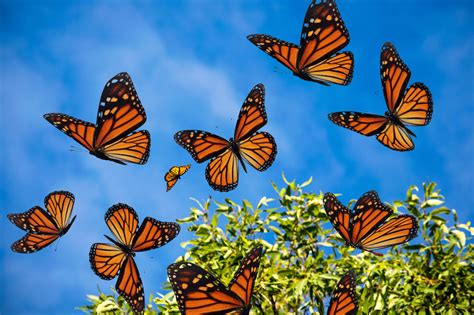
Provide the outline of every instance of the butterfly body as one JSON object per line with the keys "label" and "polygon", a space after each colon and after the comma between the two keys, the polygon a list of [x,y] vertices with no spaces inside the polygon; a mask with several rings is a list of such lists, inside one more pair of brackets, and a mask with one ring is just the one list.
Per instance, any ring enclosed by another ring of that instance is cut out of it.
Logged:
{"label": "butterfly body", "polygon": [[95,124],[75,118],[66,114],[58,113],[45,114],[44,118],[54,126],[86,148],[90,154],[100,159],[112,161],[121,164],[128,162],[138,164],[145,164],[149,156],[151,140],[149,132],[145,130],[134,131],[145,123],[146,119],[145,111],[136,92],[130,77],[127,73],[123,72],[116,75],[106,83],[100,99],[97,120]]}
{"label": "butterfly body", "polygon": [[31,253],[36,252],[46,247],[59,238],[65,235],[70,229],[76,218],[75,215],[70,221],[75,199],[72,193],[65,191],[56,191],[47,195],[44,200],[46,211],[37,205],[26,212],[17,214],[7,214],[8,219],[19,228],[28,232],[25,236],[11,245],[12,251],[20,253]]}
{"label": "butterfly body", "polygon": [[234,132],[234,136],[228,140],[209,132],[198,130],[183,130],[176,133],[174,138],[177,143],[189,152],[194,160],[199,164],[211,159],[206,169],[206,179],[212,188],[219,191],[229,191],[237,187],[239,176],[239,162],[246,173],[247,171],[244,161],[249,164],[258,171],[264,171],[272,165],[275,159],[277,152],[277,146],[272,135],[266,132],[257,131],[267,123],[267,117],[264,105],[264,88],[263,84],[257,84],[250,92],[241,108]]}
{"label": "butterfly body", "polygon": [[319,83],[325,85],[336,84],[343,85],[347,85],[351,82],[352,78],[354,63],[353,54],[347,51],[343,52],[338,52],[349,43],[350,37],[334,0],[322,0],[317,3],[313,0],[307,10],[304,20],[299,45],[284,41],[268,35],[260,34],[249,35],[247,38],[259,48],[291,70],[294,75],[304,80]]}
{"label": "butterfly body", "polygon": [[381,202],[376,191],[369,191],[360,197],[355,206],[355,210],[351,211],[346,207],[331,193],[324,194],[324,207],[334,228],[341,236],[348,245],[374,254],[378,256],[383,256],[379,253],[373,251],[375,250],[382,249],[407,242],[416,236],[418,228],[418,224],[415,217],[408,215],[399,215],[388,220],[393,212],[391,208]]}
{"label": "butterfly body", "polygon": [[385,43],[382,47],[380,73],[383,90],[387,109],[385,116],[349,111],[331,113],[327,116],[332,122],[339,126],[349,129],[365,136],[372,136],[377,135],[377,140],[387,147],[397,151],[408,151],[413,150],[415,146],[411,137],[416,135],[406,126],[423,126],[428,125],[432,118],[433,104],[431,93],[429,89],[422,83],[418,82],[413,84],[407,88],[411,73],[409,69],[398,54],[392,43]]}

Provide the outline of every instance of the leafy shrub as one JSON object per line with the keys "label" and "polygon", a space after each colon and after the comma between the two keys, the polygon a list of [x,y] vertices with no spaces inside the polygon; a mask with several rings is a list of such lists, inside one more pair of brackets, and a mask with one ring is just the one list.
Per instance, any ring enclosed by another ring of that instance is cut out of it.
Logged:
{"label": "leafy shrub", "polygon": [[[182,244],[186,251],[185,256],[178,259],[193,262],[213,273],[224,283],[230,282],[244,255],[258,243],[263,244],[265,249],[253,297],[253,313],[258,314],[324,314],[331,293],[340,277],[351,268],[357,273],[359,313],[384,314],[416,313],[421,314],[471,314],[474,310],[470,302],[474,300],[473,251],[472,236],[474,231],[469,222],[465,224],[457,223],[457,211],[443,207],[444,199],[436,188],[436,183],[424,183],[421,194],[416,186],[411,186],[408,190],[404,201],[395,201],[391,206],[396,214],[401,207],[404,213],[410,213],[418,218],[420,227],[417,238],[404,245],[390,248],[382,258],[366,252],[358,252],[347,246],[330,224],[322,206],[322,193],[317,194],[302,191],[304,187],[310,184],[311,180],[299,185],[284,179],[287,187],[280,189],[273,185],[278,195],[278,201],[264,197],[255,206],[245,200],[240,204],[228,199],[222,202],[208,200],[203,204],[196,200],[197,207],[191,208],[190,216],[177,221],[188,225],[188,230],[194,233],[194,238]],[[155,310],[148,309],[146,314],[180,314],[171,287],[168,282],[164,287],[168,294],[156,296],[153,300]],[[84,311],[97,314],[105,302],[110,308],[112,300],[116,306],[115,310],[124,309],[123,300],[101,294],[100,296],[88,296],[93,302],[93,306],[81,307]]]}

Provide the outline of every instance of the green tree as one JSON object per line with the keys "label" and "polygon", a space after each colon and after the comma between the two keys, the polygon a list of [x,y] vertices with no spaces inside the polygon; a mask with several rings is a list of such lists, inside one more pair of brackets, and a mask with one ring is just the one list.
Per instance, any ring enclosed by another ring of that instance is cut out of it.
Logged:
{"label": "green tree", "polygon": [[[253,313],[258,314],[325,314],[328,299],[338,280],[347,271],[352,269],[357,273],[359,314],[472,314],[474,297],[473,254],[472,237],[474,230],[469,223],[458,223],[456,210],[443,207],[444,199],[434,183],[424,183],[422,192],[415,186],[409,187],[404,201],[395,201],[390,205],[396,214],[400,209],[417,217],[420,225],[418,236],[407,244],[391,248],[381,257],[347,247],[341,237],[333,230],[323,209],[322,193],[316,194],[302,191],[312,180],[299,185],[285,179],[286,187],[280,189],[273,185],[279,199],[263,198],[255,205],[245,200],[239,204],[226,198],[224,202],[208,200],[202,204],[196,200],[196,207],[191,208],[190,215],[178,221],[194,233],[194,237],[181,245],[186,249],[185,256],[177,259],[193,262],[213,273],[224,283],[228,283],[237,269],[243,256],[258,243],[263,244],[265,251],[262,259],[253,297]],[[164,287],[168,294],[155,296],[146,313],[180,314],[170,284],[166,283]],[[93,304],[80,309],[96,315],[107,306],[108,311],[125,310],[123,300],[101,294],[88,297]]]}

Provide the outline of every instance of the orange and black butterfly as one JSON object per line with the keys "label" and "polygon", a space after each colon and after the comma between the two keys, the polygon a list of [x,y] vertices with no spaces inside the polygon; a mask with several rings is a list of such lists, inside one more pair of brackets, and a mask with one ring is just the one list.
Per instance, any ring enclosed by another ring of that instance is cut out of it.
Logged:
{"label": "orange and black butterfly", "polygon": [[139,99],[130,77],[126,72],[118,74],[107,82],[101,95],[96,124],[80,120],[65,114],[57,113],[44,114],[44,118],[57,128],[75,140],[87,149],[89,153],[101,159],[108,160],[121,164],[130,163],[145,164],[149,156],[151,139],[148,130],[134,131],[145,123],[146,119],[145,111]]}
{"label": "orange and black butterfly", "polygon": [[388,110],[384,116],[354,112],[337,112],[329,114],[329,119],[336,124],[354,131],[366,136],[370,136],[377,135],[377,140],[389,148],[398,151],[406,151],[413,150],[415,146],[411,137],[416,135],[406,127],[407,125],[416,126],[423,126],[429,124],[432,116],[433,108],[432,96],[428,88],[422,83],[418,82],[413,84],[406,90],[407,85],[409,81],[411,73],[409,69],[405,64],[398,54],[394,46],[390,43],[385,43],[382,48],[381,55],[381,64],[380,68],[382,85]]}
{"label": "orange and black butterfly", "polygon": [[348,272],[341,278],[332,294],[330,302],[328,309],[327,315],[355,315],[358,309],[358,305],[357,300],[355,295],[356,291],[355,274],[352,270]]}
{"label": "orange and black butterfly", "polygon": [[277,153],[277,146],[272,135],[266,132],[256,132],[267,123],[267,117],[264,104],[264,88],[263,84],[258,84],[250,92],[241,108],[235,129],[234,136],[228,141],[221,137],[208,132],[197,130],[186,130],[177,132],[174,137],[175,141],[189,152],[196,162],[201,163],[211,158],[211,160],[206,169],[206,178],[210,186],[214,189],[220,191],[229,191],[237,187],[239,176],[238,162],[240,162],[245,172],[247,172],[244,160],[253,167],[259,171],[263,171],[270,167],[274,161]]}
{"label": "orange and black butterfly", "polygon": [[37,205],[26,212],[17,214],[7,214],[9,220],[18,227],[28,232],[23,238],[12,244],[11,248],[14,252],[23,253],[31,253],[39,251],[49,245],[60,237],[66,234],[72,225],[76,217],[75,216],[70,220],[75,200],[74,195],[66,191],[55,191],[46,196],[44,202],[46,211]]}
{"label": "orange and black butterfly", "polygon": [[167,185],[167,191],[169,191],[176,183],[181,177],[183,175],[190,169],[190,165],[188,164],[189,165],[179,166],[175,166],[171,167],[164,177],[165,180]]}
{"label": "orange and black butterfly", "polygon": [[89,257],[92,270],[101,278],[109,281],[119,275],[115,288],[120,295],[123,296],[134,312],[141,312],[144,308],[144,290],[137,266],[133,258],[136,252],[146,251],[160,247],[172,240],[178,235],[180,228],[178,224],[171,222],[162,222],[150,217],[145,218],[140,227],[138,216],[134,209],[125,204],[118,203],[110,208],[105,215],[105,220],[107,225],[115,238],[115,240],[108,236],[104,236],[113,244],[103,243],[96,243],[91,246]]}
{"label": "orange and black butterfly", "polygon": [[355,205],[353,213],[346,207],[331,193],[324,194],[324,206],[332,224],[348,245],[370,252],[378,256],[383,255],[372,251],[401,244],[407,242],[416,236],[418,228],[418,224],[415,217],[408,215],[399,215],[387,221],[393,212],[391,208],[381,202],[376,191],[369,191],[361,196]]}
{"label": "orange and black butterfly", "polygon": [[238,314],[242,315],[249,314],[251,307],[251,300],[262,253],[262,247],[258,246],[253,249],[246,255],[228,287],[223,284],[215,277],[210,273],[198,266],[188,262],[183,262],[171,264],[168,268],[168,276],[173,288],[181,313],[186,315],[201,314]]}
{"label": "orange and black butterfly", "polygon": [[247,37],[252,43],[287,67],[297,76],[305,80],[317,82],[326,85],[332,84],[347,85],[351,82],[352,78],[354,63],[353,54],[349,51],[337,53],[349,43],[350,37],[334,0],[322,0],[318,3],[313,0],[310,5],[307,11],[304,19],[300,42],[300,46],[280,40],[271,36],[260,34],[250,35]]}

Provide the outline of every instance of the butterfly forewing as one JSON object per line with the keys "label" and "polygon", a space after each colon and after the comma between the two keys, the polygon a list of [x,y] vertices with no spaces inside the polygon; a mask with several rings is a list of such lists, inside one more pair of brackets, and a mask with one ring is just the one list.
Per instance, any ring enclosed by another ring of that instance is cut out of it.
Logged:
{"label": "butterfly forewing", "polygon": [[221,282],[208,272],[200,267],[194,264],[186,262],[171,264],[168,268],[168,276],[173,288],[181,313],[186,315],[197,314],[207,314],[215,312],[220,312],[224,313],[242,309],[245,305],[238,295],[226,288]]}
{"label": "butterfly forewing", "polygon": [[280,40],[271,36],[262,34],[247,35],[247,39],[259,48],[281,63],[288,68],[294,73],[298,73],[297,64],[297,60],[299,51],[299,47],[294,44]]}
{"label": "butterfly forewing", "polygon": [[353,244],[358,244],[382,224],[386,221],[389,216],[393,213],[392,209],[381,202],[376,191],[369,191],[360,197],[354,207],[354,213],[351,228],[351,240]]}
{"label": "butterfly forewing", "polygon": [[265,90],[263,84],[257,84],[251,91],[248,95],[244,103],[241,108],[238,119],[236,124],[234,136],[235,141],[239,141],[244,139],[251,135],[267,123],[267,117],[264,104],[265,100]]}
{"label": "butterfly forewing", "polygon": [[50,113],[43,116],[45,119],[58,129],[75,140],[80,144],[90,151],[94,151],[94,138],[96,127],[94,124],[84,121],[75,118],[65,114],[57,113]]}
{"label": "butterfly forewing", "polygon": [[136,252],[140,251],[144,251],[154,249],[162,246],[174,239],[178,234],[180,230],[180,226],[173,222],[162,222],[150,217],[146,217],[142,223],[138,231],[135,236],[132,249]]}
{"label": "butterfly forewing", "polygon": [[126,204],[119,203],[109,208],[105,215],[105,220],[107,225],[114,236],[121,244],[131,248],[133,244],[133,240],[138,229],[138,225],[139,221],[138,216],[134,209]]}
{"label": "butterfly forewing", "polygon": [[323,200],[324,206],[326,212],[329,217],[331,223],[335,229],[341,236],[347,244],[352,245],[350,234],[350,229],[352,217],[350,210],[341,203],[334,194],[330,193],[326,193]]}
{"label": "butterfly forewing", "polygon": [[209,159],[218,155],[226,150],[229,146],[229,142],[225,139],[216,135],[204,131],[196,130],[184,130],[176,133],[174,138],[177,143],[188,151],[196,162],[201,163]]}
{"label": "butterfly forewing", "polygon": [[357,112],[337,112],[329,114],[328,118],[337,125],[354,131],[366,136],[371,136],[380,133],[385,127],[387,122],[387,118],[383,116],[368,114]]}
{"label": "butterfly forewing", "polygon": [[57,225],[51,217],[52,216],[37,205],[26,212],[17,214],[9,214],[7,215],[10,221],[18,227],[28,232],[36,233],[51,234],[57,234],[59,231]]}
{"label": "butterfly forewing", "polygon": [[128,256],[122,267],[115,287],[117,291],[127,302],[131,308],[135,312],[142,312],[144,309],[145,300],[144,302],[144,291],[142,281],[138,269],[134,260],[132,256]]}
{"label": "butterfly forewing", "polygon": [[48,211],[60,230],[64,229],[68,226],[75,200],[74,196],[72,193],[65,191],[57,191],[49,194],[44,200],[45,206]]}
{"label": "butterfly forewing", "polygon": [[353,315],[357,314],[358,306],[356,295],[355,273],[352,271],[350,271],[341,278],[332,294],[328,309],[328,315]]}
{"label": "butterfly forewing", "polygon": [[304,69],[316,63],[318,63],[325,58],[330,56],[344,47],[348,44],[350,39],[348,31],[345,26],[334,0],[323,0],[318,3],[312,1],[306,13],[301,34],[298,68]]}
{"label": "butterfly forewing", "polygon": [[229,285],[230,290],[239,296],[246,306],[250,305],[254,287],[258,272],[262,253],[263,249],[260,245],[250,251],[243,260],[240,266],[233,279]]}
{"label": "butterfly forewing", "polygon": [[402,98],[410,78],[411,74],[409,69],[400,57],[392,43],[386,42],[382,48],[380,62],[380,70],[383,89],[386,102],[388,108],[391,113],[395,112]]}
{"label": "butterfly forewing", "polygon": [[145,111],[138,97],[130,77],[126,71],[118,74],[108,81],[105,86],[100,99],[99,108],[97,118],[97,124],[98,128],[95,135],[95,147],[97,148],[113,142],[118,139],[143,125],[146,120],[146,116]]}

